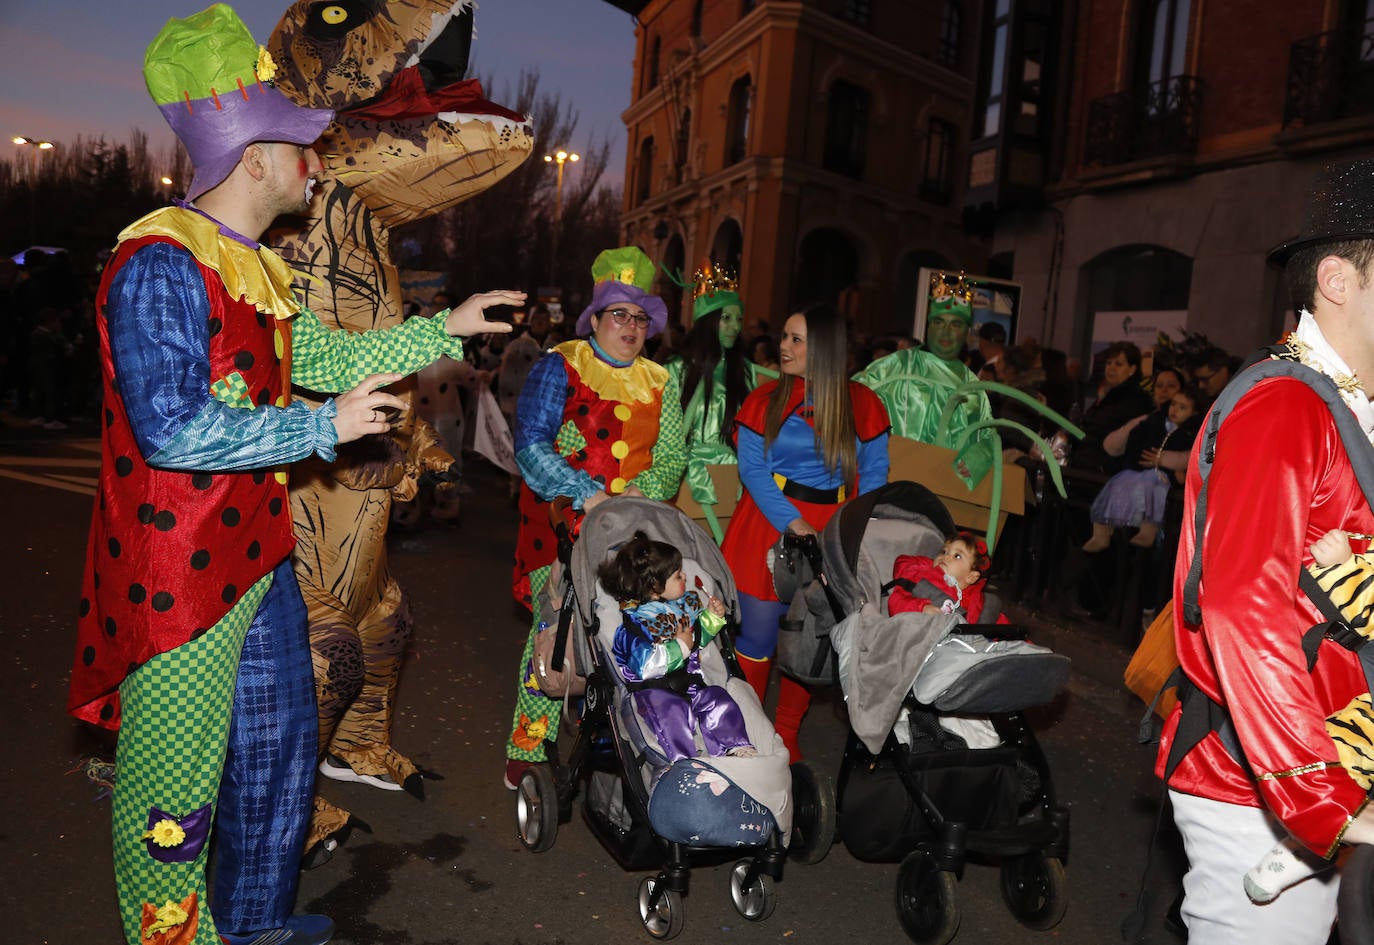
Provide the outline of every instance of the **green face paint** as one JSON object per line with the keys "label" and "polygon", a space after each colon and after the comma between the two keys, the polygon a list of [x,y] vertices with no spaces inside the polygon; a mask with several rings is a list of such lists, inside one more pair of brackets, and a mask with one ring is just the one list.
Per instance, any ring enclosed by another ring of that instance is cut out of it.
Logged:
{"label": "green face paint", "polygon": [[720,317],[718,325],[718,339],[723,350],[729,350],[736,344],[742,328],[742,311],[740,307],[735,305],[728,305],[720,310]]}
{"label": "green face paint", "polygon": [[928,317],[925,342],[928,349],[938,357],[944,360],[957,360],[963,352],[968,334],[969,321],[949,311],[933,311]]}

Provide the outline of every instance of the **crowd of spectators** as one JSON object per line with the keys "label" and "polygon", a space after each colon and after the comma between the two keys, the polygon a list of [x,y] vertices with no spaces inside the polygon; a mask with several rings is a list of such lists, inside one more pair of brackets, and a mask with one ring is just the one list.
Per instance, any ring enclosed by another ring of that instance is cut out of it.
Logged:
{"label": "crowd of spectators", "polygon": [[9,258],[0,256],[0,406],[11,422],[51,430],[65,430],[72,421],[92,418],[99,403],[98,342],[95,331],[94,288],[96,275],[86,278],[76,270],[66,252],[27,251],[22,265]]}

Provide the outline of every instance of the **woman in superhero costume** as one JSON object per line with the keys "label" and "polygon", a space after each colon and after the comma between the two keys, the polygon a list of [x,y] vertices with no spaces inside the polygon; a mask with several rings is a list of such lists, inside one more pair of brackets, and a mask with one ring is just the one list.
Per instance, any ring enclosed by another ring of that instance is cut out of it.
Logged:
{"label": "woman in superhero costume", "polygon": [[[766,556],[784,531],[799,535],[816,535],[846,500],[887,482],[889,418],[881,402],[869,388],[847,379],[847,324],[832,306],[820,304],[788,318],[780,346],[780,379],[757,388],[746,400],[735,420],[735,435],[741,479],[745,492],[726,533],[722,551],[735,576],[741,600],[741,631],[735,646],[745,675],[763,701],[777,640],[778,622],[787,612],[787,603],[778,601]],[[811,699],[809,689],[782,675],[774,723],[795,762],[800,759],[796,733]]]}

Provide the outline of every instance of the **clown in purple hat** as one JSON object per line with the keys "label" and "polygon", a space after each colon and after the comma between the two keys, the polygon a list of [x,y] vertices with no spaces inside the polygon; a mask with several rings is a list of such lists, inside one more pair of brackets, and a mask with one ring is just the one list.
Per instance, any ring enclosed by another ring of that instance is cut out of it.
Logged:
{"label": "clown in purple hat", "polygon": [[556,738],[562,702],[543,693],[530,669],[540,610],[538,603],[556,554],[557,540],[550,522],[550,503],[558,497],[571,497],[573,509],[585,512],[617,496],[628,495],[667,501],[677,494],[685,466],[686,454],[679,383],[675,375],[642,355],[645,341],[665,328],[668,309],[650,290],[656,267],[637,247],[623,247],[599,253],[592,267],[594,286],[591,304],[582,312],[575,327],[579,338],[557,346],[532,368],[517,402],[514,444],[523,481],[520,498],[521,523],[515,555],[514,592],[516,599],[535,614],[521,665],[521,679],[506,756],[505,785],[513,791],[531,764],[544,760],[544,741]]}
{"label": "clown in purple hat", "polygon": [[[159,209],[126,227],[103,274],[96,301],[103,393],[99,497],[92,514],[68,706],[71,715],[119,733],[112,805],[114,864],[124,935],[129,945],[325,945],[334,927],[325,915],[292,915],[316,766],[318,721],[305,607],[290,560],[294,539],[286,485],[288,464],[313,457],[333,462],[338,445],[390,432],[390,418],[406,403],[383,388],[445,354],[462,358],[461,335],[510,329],[484,319],[485,307],[524,302],[524,293],[497,291],[471,297],[455,310],[365,335],[328,330],[296,298],[288,264],[258,240],[278,214],[305,209],[320,161],[309,146],[331,119],[331,111],[296,107],[270,84],[274,67],[231,8],[220,3],[196,15],[169,21],[146,53],[145,72],[150,92],[196,164],[189,202]],[[295,386],[336,396],[316,408],[291,396]],[[206,868],[212,849],[216,862],[210,890]]]}

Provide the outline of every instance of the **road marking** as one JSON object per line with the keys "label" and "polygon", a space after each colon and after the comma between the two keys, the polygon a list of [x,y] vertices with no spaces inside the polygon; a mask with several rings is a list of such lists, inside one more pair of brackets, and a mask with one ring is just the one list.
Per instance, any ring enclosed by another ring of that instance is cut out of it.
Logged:
{"label": "road marking", "polygon": [[74,479],[70,477],[37,476],[0,467],[0,477],[13,479],[68,491],[93,497],[96,493],[95,480]]}

